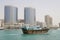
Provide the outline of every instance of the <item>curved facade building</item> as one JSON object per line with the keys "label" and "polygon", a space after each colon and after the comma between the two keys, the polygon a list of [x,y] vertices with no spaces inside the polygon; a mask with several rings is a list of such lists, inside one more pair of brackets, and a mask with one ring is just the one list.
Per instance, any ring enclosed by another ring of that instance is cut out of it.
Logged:
{"label": "curved facade building", "polygon": [[24,23],[27,24],[35,24],[36,20],[35,14],[36,12],[34,8],[26,7],[24,9]]}
{"label": "curved facade building", "polygon": [[10,24],[14,24],[18,21],[17,20],[18,8],[10,6],[5,6],[4,11],[5,11],[4,14],[4,22]]}

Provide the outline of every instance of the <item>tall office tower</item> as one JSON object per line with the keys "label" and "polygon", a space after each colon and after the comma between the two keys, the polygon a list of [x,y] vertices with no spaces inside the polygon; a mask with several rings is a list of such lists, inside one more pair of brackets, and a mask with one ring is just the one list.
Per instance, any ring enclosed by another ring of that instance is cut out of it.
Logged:
{"label": "tall office tower", "polygon": [[29,7],[25,7],[24,10],[24,23],[27,24],[35,24],[36,20],[36,16],[35,13],[36,15],[36,10],[33,8]]}
{"label": "tall office tower", "polygon": [[4,11],[4,22],[8,24],[14,24],[18,21],[17,20],[18,8],[11,6],[5,6]]}
{"label": "tall office tower", "polygon": [[45,22],[47,26],[48,27],[52,27],[53,26],[52,21],[52,17],[51,17],[48,15],[46,15],[45,18]]}

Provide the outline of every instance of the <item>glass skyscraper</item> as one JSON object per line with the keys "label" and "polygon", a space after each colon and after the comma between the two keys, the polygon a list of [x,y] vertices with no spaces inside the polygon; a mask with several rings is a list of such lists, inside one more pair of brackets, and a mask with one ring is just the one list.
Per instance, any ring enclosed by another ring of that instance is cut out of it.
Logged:
{"label": "glass skyscraper", "polygon": [[5,6],[4,9],[4,22],[10,24],[14,24],[18,21],[17,20],[18,16],[17,18],[18,12],[18,8],[11,6]]}
{"label": "glass skyscraper", "polygon": [[27,24],[35,24],[36,20],[36,16],[35,18],[36,14],[35,16],[36,12],[35,9],[30,7],[25,7],[24,10],[24,23]]}

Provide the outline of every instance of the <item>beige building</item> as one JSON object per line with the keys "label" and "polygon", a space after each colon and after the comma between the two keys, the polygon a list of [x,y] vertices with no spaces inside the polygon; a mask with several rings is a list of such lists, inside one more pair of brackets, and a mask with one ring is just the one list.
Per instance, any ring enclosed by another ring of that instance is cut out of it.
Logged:
{"label": "beige building", "polygon": [[60,27],[60,22],[59,24],[59,29]]}
{"label": "beige building", "polygon": [[45,22],[47,26],[48,27],[52,27],[53,26],[52,21],[52,17],[51,17],[48,15],[46,15],[45,18]]}
{"label": "beige building", "polygon": [[0,28],[1,26],[1,20],[0,22]]}

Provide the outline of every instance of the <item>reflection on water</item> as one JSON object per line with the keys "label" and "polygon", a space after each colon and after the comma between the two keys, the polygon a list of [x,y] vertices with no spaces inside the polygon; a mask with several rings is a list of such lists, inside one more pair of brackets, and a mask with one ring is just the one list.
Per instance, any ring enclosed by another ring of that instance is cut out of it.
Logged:
{"label": "reflection on water", "polygon": [[44,34],[23,34],[21,30],[21,29],[16,30],[14,29],[10,30],[0,30],[0,40],[60,40],[60,29],[54,30],[49,30],[49,32]]}

